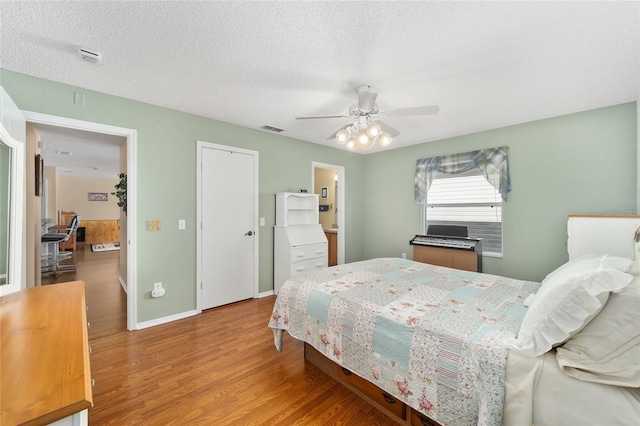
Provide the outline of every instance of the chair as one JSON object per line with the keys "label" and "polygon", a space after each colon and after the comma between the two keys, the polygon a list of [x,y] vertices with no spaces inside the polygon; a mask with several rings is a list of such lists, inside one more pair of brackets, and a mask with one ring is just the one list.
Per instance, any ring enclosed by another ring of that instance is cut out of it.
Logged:
{"label": "chair", "polygon": [[71,257],[72,253],[60,253],[59,246],[60,243],[68,241],[77,230],[80,223],[80,216],[76,214],[72,218],[68,226],[54,226],[49,230],[64,230],[64,233],[46,233],[41,236],[41,242],[48,245],[47,254],[43,254],[41,260],[42,274],[50,273],[57,277],[58,274],[64,272],[72,272],[77,270],[77,264],[70,264],[60,265],[61,262]]}

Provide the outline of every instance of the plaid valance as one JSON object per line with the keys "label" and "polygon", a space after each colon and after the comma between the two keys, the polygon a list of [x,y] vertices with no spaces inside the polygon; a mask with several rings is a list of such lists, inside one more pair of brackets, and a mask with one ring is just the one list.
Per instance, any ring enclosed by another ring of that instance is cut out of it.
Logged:
{"label": "plaid valance", "polygon": [[426,202],[427,194],[432,182],[434,173],[454,174],[461,173],[478,168],[490,184],[500,192],[503,200],[507,201],[507,196],[511,189],[508,162],[508,146],[488,149],[421,159],[417,160],[415,178],[415,200],[418,205]]}

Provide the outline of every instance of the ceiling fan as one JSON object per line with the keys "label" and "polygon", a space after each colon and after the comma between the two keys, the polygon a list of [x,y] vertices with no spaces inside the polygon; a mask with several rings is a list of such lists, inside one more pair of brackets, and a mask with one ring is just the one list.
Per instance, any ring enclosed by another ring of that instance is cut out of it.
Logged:
{"label": "ceiling fan", "polygon": [[317,119],[340,118],[352,118],[354,122],[347,124],[328,137],[327,141],[335,138],[338,143],[345,144],[350,149],[360,148],[365,150],[370,148],[377,142],[382,146],[388,146],[400,132],[379,119],[383,117],[434,115],[439,112],[439,107],[435,105],[386,110],[380,111],[376,103],[377,93],[371,92],[369,84],[356,87],[356,92],[358,96],[358,102],[349,107],[349,115],[329,115],[296,117],[296,119]]}

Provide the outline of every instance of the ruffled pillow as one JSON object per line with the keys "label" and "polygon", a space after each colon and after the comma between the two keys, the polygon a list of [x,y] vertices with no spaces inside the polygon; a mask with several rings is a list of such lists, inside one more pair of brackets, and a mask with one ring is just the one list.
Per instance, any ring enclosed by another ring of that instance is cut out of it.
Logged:
{"label": "ruffled pillow", "polygon": [[598,313],[607,301],[610,292],[620,290],[629,284],[633,277],[616,269],[597,269],[580,275],[568,274],[567,277],[557,276],[541,286],[526,314],[517,338],[510,338],[505,341],[506,346],[531,357],[536,357],[548,351],[553,347],[563,343],[587,325]]}
{"label": "ruffled pillow", "polygon": [[625,287],[618,293],[612,293],[606,305],[598,315],[584,329],[569,340],[562,346],[557,348],[556,358],[561,369],[566,374],[580,380],[611,385],[640,388],[640,276],[635,276],[629,285]]}
{"label": "ruffled pillow", "polygon": [[631,267],[632,260],[627,258],[604,255],[584,255],[570,261],[562,265],[555,270],[548,274],[542,282],[542,285],[551,284],[564,281],[570,278],[576,277],[585,273],[601,269],[613,269],[624,272]]}

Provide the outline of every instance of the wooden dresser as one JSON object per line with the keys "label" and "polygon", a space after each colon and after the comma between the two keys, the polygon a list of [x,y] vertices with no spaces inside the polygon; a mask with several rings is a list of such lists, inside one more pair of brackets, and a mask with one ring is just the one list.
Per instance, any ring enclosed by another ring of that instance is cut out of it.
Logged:
{"label": "wooden dresser", "polygon": [[76,281],[25,289],[0,299],[0,357],[0,424],[7,426],[24,424],[33,425],[45,425],[58,421],[57,425],[86,425],[88,421],[88,410],[92,405],[92,381],[90,373],[89,351],[84,282]]}

